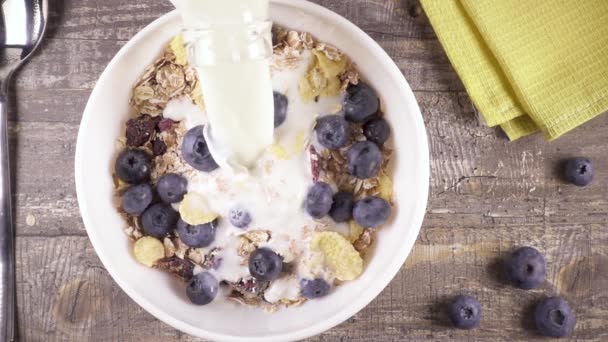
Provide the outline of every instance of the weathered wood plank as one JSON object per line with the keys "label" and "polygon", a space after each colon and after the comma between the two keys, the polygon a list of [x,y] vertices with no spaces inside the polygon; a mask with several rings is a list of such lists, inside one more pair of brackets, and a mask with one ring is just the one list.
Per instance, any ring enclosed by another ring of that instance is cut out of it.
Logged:
{"label": "weathered wood plank", "polygon": [[[355,341],[390,341],[394,340],[431,341],[468,339],[505,341],[531,338],[535,335],[522,322],[522,312],[532,303],[547,294],[559,293],[572,301],[580,324],[573,338],[582,341],[600,341],[608,337],[600,319],[608,314],[608,273],[606,268],[608,254],[594,254],[590,244],[593,236],[595,246],[608,242],[608,232],[596,225],[559,225],[548,227],[513,226],[508,230],[500,229],[490,230],[484,235],[469,234],[467,228],[453,230],[449,235],[442,229],[426,228],[406,264],[391,285],[365,309],[342,325],[310,341],[332,341],[342,337]],[[182,341],[194,340],[175,331],[151,317],[129,299],[115,284],[98,260],[86,237],[56,237],[52,238],[22,237],[18,239],[18,297],[20,308],[20,318],[24,340],[36,341],[51,337],[51,340],[92,340],[107,341],[126,340],[159,341],[169,338]],[[533,243],[545,254],[549,267],[548,281],[538,290],[524,291],[505,285],[493,263],[495,259],[505,255],[513,246]],[[442,326],[443,314],[436,304],[460,292],[475,294],[480,299],[484,310],[484,319],[480,328],[472,332],[455,331]]]}
{"label": "weathered wood plank", "polygon": [[[173,9],[168,1],[155,1],[133,2],[121,0],[106,0],[102,1],[94,0],[50,0],[51,6],[50,32],[59,38],[84,39],[127,40],[149,23]],[[391,0],[357,1],[329,0],[315,0],[315,2],[345,16],[366,31],[391,34],[400,37],[433,39],[435,36],[423,13],[416,17],[410,15],[410,9],[418,4],[416,0]]]}
{"label": "weathered wood plank", "polygon": [[[548,145],[540,135],[509,143],[498,131],[481,125],[457,76],[449,64],[423,13],[417,16],[415,0],[318,0],[314,1],[341,14],[368,32],[395,60],[415,91],[427,126],[431,149],[431,199],[421,234],[405,266],[385,291],[366,308],[338,327],[309,341],[446,341],[506,341],[536,339],[526,312],[533,302],[544,295],[559,294],[569,299],[577,314],[578,324],[572,341],[608,341],[605,323],[608,318],[608,214],[607,181],[605,151],[607,144],[608,117],[603,116]],[[102,70],[122,45],[144,26],[172,8],[167,1],[81,0],[51,0],[50,31],[38,55],[17,74],[16,109],[12,114],[11,142],[16,179],[15,194],[18,253],[17,265],[20,330],[23,341],[197,341],[163,324],[142,310],[120,290],[101,265],[86,236],[77,207],[73,176],[73,159],[78,123],[90,92]],[[545,254],[549,267],[547,282],[539,290],[521,291],[506,285],[497,270],[496,260],[518,245],[534,245]],[[446,327],[440,303],[460,292],[474,293],[483,304],[484,318],[481,327],[474,331],[457,331]],[[591,157],[599,171],[593,186],[583,189],[563,184],[554,170],[563,157],[582,154]]]}

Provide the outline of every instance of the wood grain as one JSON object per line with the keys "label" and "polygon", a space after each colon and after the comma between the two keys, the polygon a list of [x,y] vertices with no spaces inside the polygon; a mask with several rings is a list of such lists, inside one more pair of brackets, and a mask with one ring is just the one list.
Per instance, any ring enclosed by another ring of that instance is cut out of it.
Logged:
{"label": "wood grain", "polygon": [[[549,145],[539,135],[509,143],[501,132],[481,124],[467,95],[415,0],[318,0],[314,1],[341,14],[369,33],[394,59],[414,89],[427,126],[431,152],[431,198],[421,234],[406,264],[387,288],[370,305],[343,324],[309,341],[505,341],[538,340],[530,321],[530,307],[543,296],[557,294],[565,296],[575,309],[578,322],[572,341],[608,341],[608,241],[608,179],[606,158],[608,117],[602,116]],[[109,60],[136,32],[171,8],[167,1],[83,0],[51,0],[51,27],[40,52],[17,74],[10,136],[16,179],[14,192],[18,239],[17,269],[20,330],[22,341],[196,341],[153,318],[125,295],[102,266],[88,240],[78,211],[73,178],[73,158],[79,121],[91,89]],[[549,277],[540,290],[521,291],[506,285],[499,270],[499,259],[521,244],[535,246],[547,257]],[[448,328],[443,310],[445,301],[460,292],[476,295],[483,305],[483,323],[475,331],[459,331]],[[598,173],[593,186],[583,189],[563,184],[556,171],[561,160],[572,155],[586,155],[594,160]]]}

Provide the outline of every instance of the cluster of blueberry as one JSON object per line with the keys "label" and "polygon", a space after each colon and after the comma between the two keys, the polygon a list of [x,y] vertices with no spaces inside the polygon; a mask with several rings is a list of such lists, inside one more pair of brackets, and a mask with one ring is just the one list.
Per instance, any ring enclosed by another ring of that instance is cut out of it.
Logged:
{"label": "cluster of blueberry", "polygon": [[[513,252],[504,262],[504,270],[507,277],[513,285],[521,289],[533,289],[543,283],[546,275],[546,266],[544,257],[535,249],[531,247],[521,247]],[[538,303],[535,308],[534,317],[537,329],[542,335],[553,337],[563,337],[569,335],[574,328],[576,322],[574,314],[566,300],[560,297],[549,297]],[[481,306],[478,300],[472,296],[462,295],[453,299],[449,304],[447,309],[448,317],[455,327],[463,329],[471,329],[478,326],[481,318]]]}
{"label": "cluster of blueberry", "polygon": [[[138,149],[127,149],[118,156],[115,166],[115,173],[121,180],[132,185],[122,194],[122,208],[128,214],[134,216],[140,216],[143,229],[146,235],[162,239],[176,229],[182,242],[190,247],[196,248],[209,246],[215,238],[217,221],[195,226],[189,225],[180,218],[178,213],[172,208],[171,204],[181,202],[187,191],[187,179],[177,174],[171,173],[163,175],[159,180],[155,188],[149,183],[152,166],[151,157],[143,151]],[[187,294],[193,303],[202,305],[211,302],[217,293],[218,289],[218,283],[214,276],[207,272],[202,272],[191,279],[187,288]],[[190,158],[198,166],[203,165],[198,157],[198,151],[191,151]],[[190,130],[187,135],[193,136]],[[191,147],[197,145],[193,143]]]}
{"label": "cluster of blueberry", "polygon": [[[379,108],[379,100],[377,95],[371,87],[364,83],[348,86],[346,96],[343,103],[344,115],[328,115],[317,120],[315,130],[319,143],[327,149],[334,150],[346,147],[352,141],[352,131],[351,124],[362,124],[366,140],[354,143],[346,152],[347,169],[350,175],[360,179],[367,179],[377,175],[383,163],[383,157],[380,148],[390,136],[390,127],[384,119],[378,116]],[[385,200],[374,195],[355,202],[353,193],[341,191],[334,194],[329,184],[322,182],[317,182],[309,189],[305,202],[305,208],[308,214],[314,218],[319,219],[329,214],[335,222],[345,222],[353,219],[363,227],[377,227],[385,223],[390,215],[390,204]]]}
{"label": "cluster of blueberry", "polygon": [[[546,273],[546,266],[544,257],[535,249],[531,247],[521,247],[512,253],[504,262],[505,274],[514,286],[525,290],[536,288],[544,281]],[[576,323],[574,314],[566,300],[560,297],[549,297],[536,304],[534,315],[535,323],[539,332],[545,336],[554,337],[564,337],[571,333]],[[464,294],[453,299],[448,306],[448,317],[455,327],[463,329],[471,329],[478,326],[481,318],[481,306],[476,298]],[[588,186],[594,178],[594,169],[590,159],[583,157],[577,157],[566,160],[563,164],[563,178],[576,186]]]}

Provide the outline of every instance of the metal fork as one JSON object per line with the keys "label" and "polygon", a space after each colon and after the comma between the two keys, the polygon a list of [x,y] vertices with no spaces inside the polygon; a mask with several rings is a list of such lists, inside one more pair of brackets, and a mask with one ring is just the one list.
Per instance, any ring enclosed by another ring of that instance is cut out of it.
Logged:
{"label": "metal fork", "polygon": [[14,232],[12,217],[10,173],[9,164],[8,131],[7,133],[8,120],[7,115],[9,82],[14,71],[28,59],[39,44],[45,31],[48,15],[48,5],[47,0],[0,0],[1,5],[0,18],[0,341],[7,341],[11,342],[17,340],[15,289],[15,255]]}

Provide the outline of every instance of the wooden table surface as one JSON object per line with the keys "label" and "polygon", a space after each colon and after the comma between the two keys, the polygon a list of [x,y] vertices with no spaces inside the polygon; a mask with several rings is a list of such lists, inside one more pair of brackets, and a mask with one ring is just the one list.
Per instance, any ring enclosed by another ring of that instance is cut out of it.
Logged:
{"label": "wooden table surface", "polygon": [[[399,274],[370,305],[343,324],[309,341],[508,341],[537,339],[530,320],[530,306],[545,295],[560,294],[568,299],[576,312],[578,322],[572,341],[608,341],[608,167],[608,116],[602,116],[549,145],[540,135],[509,143],[500,131],[481,125],[462,85],[415,0],[317,0],[321,4],[350,19],[380,43],[402,70],[420,103],[430,142],[432,181],[427,215],[417,243]],[[111,58],[136,32],[171,8],[167,0],[50,0],[51,14],[49,32],[38,54],[16,75],[10,133],[16,179],[15,196],[17,232],[17,280],[19,329],[23,341],[192,341],[197,340],[163,324],[134,303],[114,282],[95,254],[80,218],[74,186],[73,159],[80,118],[92,87]],[[496,269],[497,259],[519,245],[531,245],[543,252],[548,263],[548,277],[541,289],[528,292],[507,286]],[[481,327],[472,331],[457,331],[446,326],[441,304],[448,298],[465,291],[478,297],[484,309]],[[593,159],[598,171],[594,184],[586,189],[561,183],[556,171],[561,158],[583,154]]]}

